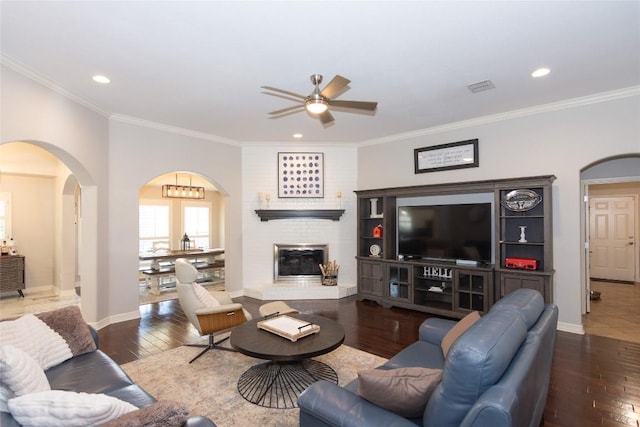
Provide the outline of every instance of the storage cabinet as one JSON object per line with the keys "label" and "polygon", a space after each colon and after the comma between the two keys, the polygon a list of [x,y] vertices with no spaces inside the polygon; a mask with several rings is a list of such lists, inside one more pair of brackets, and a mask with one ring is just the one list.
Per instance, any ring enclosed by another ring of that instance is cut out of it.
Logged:
{"label": "storage cabinet", "polygon": [[381,195],[377,197],[375,194],[370,197],[358,198],[358,256],[362,257],[383,258],[395,258],[395,198],[386,197]]}
{"label": "storage cabinet", "polygon": [[455,272],[455,282],[456,286],[455,293],[455,305],[454,309],[457,311],[465,311],[469,312],[474,311],[487,312],[492,304],[493,298],[493,273],[490,271],[485,271],[477,269],[457,269]]}
{"label": "storage cabinet", "polygon": [[379,262],[372,262],[364,260],[358,260],[358,292],[363,295],[377,297],[383,297],[383,287],[384,275],[383,264]]}
{"label": "storage cabinet", "polygon": [[419,306],[428,310],[443,311],[453,311],[453,273],[452,269],[444,266],[429,265],[425,264],[423,265],[416,265],[413,267],[414,277],[414,303]]}
{"label": "storage cabinet", "polygon": [[[356,191],[358,199],[358,244],[356,257],[358,261],[358,295],[360,299],[370,299],[386,306],[399,306],[451,317],[462,317],[471,311],[487,312],[496,300],[519,288],[532,288],[541,292],[547,304],[553,301],[552,211],[551,189],[555,176],[534,177],[449,184],[443,184]],[[493,265],[460,263],[451,260],[423,259],[402,259],[398,257],[397,238],[397,213],[398,199],[457,195],[463,199],[479,192],[493,200],[492,228],[494,232],[492,250]]]}
{"label": "storage cabinet", "polygon": [[498,275],[497,298],[501,298],[510,292],[521,287],[536,289],[541,292],[546,303],[553,303],[552,282],[553,269],[552,238],[551,188],[554,177],[540,177],[531,179],[499,183],[496,190],[496,205],[498,209],[498,237],[496,271]]}
{"label": "storage cabinet", "polygon": [[522,272],[518,273],[514,272],[506,272],[504,271],[500,273],[500,295],[501,297],[520,288],[526,288],[538,290],[543,295],[545,302],[550,303],[552,298],[551,287],[552,273],[530,273]]}
{"label": "storage cabinet", "polygon": [[387,264],[387,269],[388,297],[395,300],[411,303],[411,296],[410,267],[406,265],[393,263],[394,264]]}
{"label": "storage cabinet", "polygon": [[20,255],[8,255],[0,257],[0,291],[4,292],[7,291],[17,291],[21,297],[24,297],[22,290],[25,289],[25,257]]}

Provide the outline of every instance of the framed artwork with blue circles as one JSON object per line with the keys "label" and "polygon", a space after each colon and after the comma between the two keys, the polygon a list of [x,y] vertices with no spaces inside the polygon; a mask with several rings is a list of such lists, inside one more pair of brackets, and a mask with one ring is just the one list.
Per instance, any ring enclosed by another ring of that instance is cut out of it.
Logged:
{"label": "framed artwork with blue circles", "polygon": [[315,152],[278,152],[278,198],[324,198],[324,154]]}

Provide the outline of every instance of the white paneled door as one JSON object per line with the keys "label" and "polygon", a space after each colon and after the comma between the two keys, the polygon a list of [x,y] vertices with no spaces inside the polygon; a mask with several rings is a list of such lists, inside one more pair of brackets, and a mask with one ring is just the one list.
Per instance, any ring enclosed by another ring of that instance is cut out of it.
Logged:
{"label": "white paneled door", "polygon": [[590,234],[590,274],[591,278],[625,281],[634,281],[636,264],[635,255],[635,237],[636,211],[634,197],[592,197],[589,202]]}

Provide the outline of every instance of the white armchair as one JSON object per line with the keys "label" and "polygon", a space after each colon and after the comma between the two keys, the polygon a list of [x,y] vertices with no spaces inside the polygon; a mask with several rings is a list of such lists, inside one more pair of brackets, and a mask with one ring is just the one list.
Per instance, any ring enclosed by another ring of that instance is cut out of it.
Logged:
{"label": "white armchair", "polygon": [[196,344],[190,344],[190,346],[203,347],[203,351],[193,358],[189,363],[191,363],[208,351],[214,349],[233,351],[232,349],[217,345],[229,338],[227,337],[217,342],[214,339],[214,334],[228,330],[251,319],[251,315],[238,303],[233,302],[228,292],[222,291],[209,292],[196,282],[198,271],[187,259],[181,258],[175,261],[175,267],[179,302],[186,316],[202,336],[209,335],[209,341],[208,345]]}

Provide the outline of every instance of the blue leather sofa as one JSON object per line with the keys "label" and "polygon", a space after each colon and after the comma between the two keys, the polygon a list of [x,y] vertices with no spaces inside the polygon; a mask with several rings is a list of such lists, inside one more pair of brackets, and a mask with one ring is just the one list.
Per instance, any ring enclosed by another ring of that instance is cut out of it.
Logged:
{"label": "blue leather sofa", "polygon": [[358,379],[343,387],[323,381],[315,383],[301,394],[298,401],[300,408],[300,427],[329,426],[424,426],[443,427],[454,426],[519,427],[540,425],[546,401],[556,334],[558,310],[555,305],[545,305],[539,292],[528,289],[520,289],[501,299],[481,318],[453,343],[445,361],[440,345],[442,339],[457,322],[438,318],[427,319],[419,328],[419,340],[401,351],[378,369],[391,369],[403,367],[443,368],[442,380],[429,399],[422,418],[406,419],[371,403],[357,395]]}

